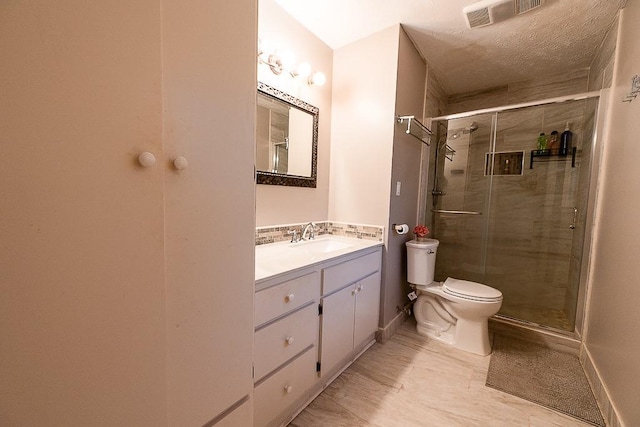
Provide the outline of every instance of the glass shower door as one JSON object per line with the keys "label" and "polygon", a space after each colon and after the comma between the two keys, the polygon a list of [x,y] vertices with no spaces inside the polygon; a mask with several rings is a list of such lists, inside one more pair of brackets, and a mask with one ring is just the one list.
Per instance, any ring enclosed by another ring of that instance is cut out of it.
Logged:
{"label": "glass shower door", "polygon": [[475,167],[484,163],[485,154],[491,150],[495,114],[485,114],[462,119],[449,120],[438,126],[439,133],[438,142],[433,153],[436,173],[431,186],[430,205],[427,210],[431,218],[433,236],[440,241],[436,266],[436,281],[442,281],[448,276],[462,279],[483,282],[485,276],[487,225],[486,218],[491,188],[491,176],[485,176],[483,168]]}
{"label": "glass shower door", "polygon": [[[582,247],[582,239],[576,237],[576,233],[583,232],[583,228],[576,230],[577,211],[583,211],[586,198],[580,198],[579,191],[582,176],[583,188],[588,188],[586,168],[582,168],[584,156],[577,162],[572,154],[558,155],[558,144],[531,161],[532,151],[536,146],[536,138],[542,131],[548,136],[554,131],[562,133],[568,121],[573,130],[573,144],[584,154],[582,139],[585,113],[585,101],[573,101],[502,112],[498,113],[494,158],[494,171],[490,204],[488,214],[487,253],[485,277],[486,283],[501,290],[504,297],[501,315],[561,330],[573,331]],[[518,153],[523,156],[522,174],[500,174],[504,161]]]}

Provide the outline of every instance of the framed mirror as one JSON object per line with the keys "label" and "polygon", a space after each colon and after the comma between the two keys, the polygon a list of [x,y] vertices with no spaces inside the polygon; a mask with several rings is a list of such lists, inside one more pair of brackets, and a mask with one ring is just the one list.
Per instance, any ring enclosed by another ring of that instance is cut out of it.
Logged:
{"label": "framed mirror", "polygon": [[317,179],[317,156],[318,122],[319,109],[286,93],[258,81],[257,94],[256,152],[257,184],[263,184],[308,187],[315,188]]}

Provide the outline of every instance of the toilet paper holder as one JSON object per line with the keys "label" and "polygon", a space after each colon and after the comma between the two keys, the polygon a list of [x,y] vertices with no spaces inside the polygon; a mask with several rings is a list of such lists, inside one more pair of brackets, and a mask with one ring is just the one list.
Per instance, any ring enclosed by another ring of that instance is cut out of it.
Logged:
{"label": "toilet paper holder", "polygon": [[409,226],[406,224],[393,224],[392,226],[395,233],[399,235],[403,235],[408,233],[409,231]]}

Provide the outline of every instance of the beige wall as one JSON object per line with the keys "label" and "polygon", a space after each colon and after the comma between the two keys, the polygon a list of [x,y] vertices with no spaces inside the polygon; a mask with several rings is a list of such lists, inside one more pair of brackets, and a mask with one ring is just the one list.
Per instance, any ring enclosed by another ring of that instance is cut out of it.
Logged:
{"label": "beige wall", "polygon": [[394,26],[334,51],[332,122],[331,137],[331,171],[329,217],[330,221],[377,225],[384,225],[388,223],[395,108],[399,26]]}
{"label": "beige wall", "polygon": [[[398,236],[389,230],[392,223],[407,223],[413,228],[416,222],[422,143],[404,133],[401,125],[395,124],[395,114],[422,116],[424,107],[424,88],[426,77],[426,65],[400,26],[394,26],[335,51],[334,74],[331,189],[330,194],[330,220],[355,223],[385,225],[387,247],[383,259],[383,285],[381,305],[381,326],[387,326],[397,314],[396,306],[404,306],[407,292],[404,243],[412,235]],[[401,196],[395,196],[397,181],[401,182]]]}
{"label": "beige wall", "polygon": [[[387,247],[384,274],[384,293],[382,297],[382,326],[388,325],[397,314],[397,307],[402,307],[408,300],[406,296],[410,289],[406,279],[406,251],[405,242],[414,238],[414,234],[399,235],[392,231],[392,224],[408,224],[411,230],[417,223],[419,183],[421,164],[421,154],[424,144],[419,140],[405,133],[406,128],[398,123],[394,129],[391,186],[388,196],[390,200],[390,211],[387,226]],[[423,116],[426,73],[427,69],[424,61],[405,32],[401,30],[399,34],[399,47],[395,107],[397,115],[414,115],[419,118]],[[396,194],[396,182],[402,183],[400,195]]]}
{"label": "beige wall", "polygon": [[640,46],[637,42],[640,38],[640,1],[629,1],[621,16],[615,68],[608,114],[597,214],[598,222],[595,230],[590,302],[587,313],[587,326],[585,344],[623,422],[630,426],[640,424],[640,406],[638,402],[638,380],[640,376],[640,365],[637,360],[640,353],[640,289],[638,285],[640,242],[636,213],[640,210],[640,169],[637,165],[637,160],[640,156],[638,137],[640,133],[640,97],[630,103],[621,101],[629,91],[632,77],[640,73]]}
{"label": "beige wall", "polygon": [[285,92],[319,108],[318,173],[317,188],[290,187],[273,185],[256,185],[256,226],[262,226],[326,220],[328,215],[331,128],[333,51],[289,15],[273,0],[261,0],[259,4],[258,23],[258,36],[272,46],[292,51],[296,57],[296,64],[305,61],[311,64],[313,71],[322,71],[328,78],[324,86],[310,86],[303,81],[294,79],[284,73],[278,76],[273,74],[266,64],[258,65],[258,80]]}

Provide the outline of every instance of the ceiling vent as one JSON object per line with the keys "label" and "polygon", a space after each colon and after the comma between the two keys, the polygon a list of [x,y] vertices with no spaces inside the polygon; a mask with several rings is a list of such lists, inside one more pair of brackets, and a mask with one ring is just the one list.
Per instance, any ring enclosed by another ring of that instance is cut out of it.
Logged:
{"label": "ceiling vent", "polygon": [[506,20],[516,15],[524,13],[537,8],[543,4],[544,0],[482,0],[471,5],[464,7],[463,11],[466,17],[469,28],[475,28],[489,25]]}
{"label": "ceiling vent", "polygon": [[542,5],[543,0],[515,0],[515,14],[521,14],[537,8]]}

